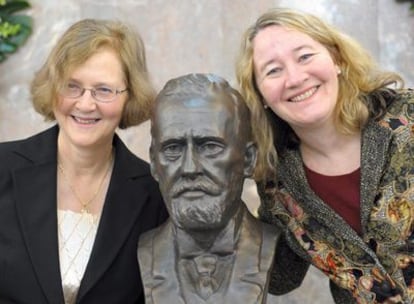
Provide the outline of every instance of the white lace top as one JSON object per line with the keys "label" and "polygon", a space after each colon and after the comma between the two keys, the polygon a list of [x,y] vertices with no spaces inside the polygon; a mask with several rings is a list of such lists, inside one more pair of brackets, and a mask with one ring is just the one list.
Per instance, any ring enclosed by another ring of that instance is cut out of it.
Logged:
{"label": "white lace top", "polygon": [[71,304],[75,303],[77,294],[91,253],[94,242],[99,221],[99,216],[86,213],[78,213],[68,210],[58,210],[58,230],[60,267],[63,291],[65,300],[65,304]]}

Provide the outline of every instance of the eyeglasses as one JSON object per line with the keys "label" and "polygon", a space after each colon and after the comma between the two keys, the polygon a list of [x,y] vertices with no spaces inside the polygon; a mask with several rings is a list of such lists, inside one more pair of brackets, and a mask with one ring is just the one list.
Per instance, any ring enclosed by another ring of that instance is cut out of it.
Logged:
{"label": "eyeglasses", "polygon": [[60,92],[61,95],[68,98],[78,98],[82,96],[87,90],[91,92],[92,97],[98,102],[107,103],[111,102],[115,100],[118,94],[122,94],[128,90],[127,88],[123,90],[119,90],[106,86],[100,86],[93,88],[84,88],[77,84],[73,83],[69,83],[64,85]]}

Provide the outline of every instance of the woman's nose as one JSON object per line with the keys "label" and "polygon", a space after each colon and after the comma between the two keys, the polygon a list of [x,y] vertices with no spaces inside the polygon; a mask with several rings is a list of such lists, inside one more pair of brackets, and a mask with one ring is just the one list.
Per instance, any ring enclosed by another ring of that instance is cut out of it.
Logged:
{"label": "woman's nose", "polygon": [[296,65],[292,65],[290,66],[285,68],[286,76],[286,87],[290,88],[293,87],[297,87],[301,85],[307,78],[308,77],[305,69],[304,68]]}
{"label": "woman's nose", "polygon": [[92,93],[91,89],[84,89],[84,90],[83,94],[76,99],[76,107],[78,107],[80,109],[85,109],[89,110],[97,108],[96,107],[96,101],[92,94]]}

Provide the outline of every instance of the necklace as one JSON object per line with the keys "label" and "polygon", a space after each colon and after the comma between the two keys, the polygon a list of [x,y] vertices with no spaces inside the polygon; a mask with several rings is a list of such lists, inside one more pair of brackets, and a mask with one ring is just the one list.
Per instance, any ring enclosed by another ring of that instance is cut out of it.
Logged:
{"label": "necklace", "polygon": [[73,194],[82,206],[81,213],[86,213],[90,214],[89,205],[95,200],[101,189],[104,181],[108,175],[112,166],[113,160],[113,155],[112,150],[109,156],[110,161],[109,162],[108,167],[99,184],[99,185],[96,190],[93,194],[91,198],[85,202],[82,200],[76,191],[66,174],[63,167],[59,161],[58,162],[58,167],[63,177],[66,181],[67,182],[69,187]]}

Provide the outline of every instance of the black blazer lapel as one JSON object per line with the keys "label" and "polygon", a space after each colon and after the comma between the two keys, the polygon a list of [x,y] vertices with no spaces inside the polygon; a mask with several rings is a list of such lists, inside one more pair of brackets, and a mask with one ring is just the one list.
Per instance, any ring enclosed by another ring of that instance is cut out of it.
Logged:
{"label": "black blazer lapel", "polygon": [[147,199],[148,193],[143,184],[138,183],[133,180],[143,173],[143,169],[136,165],[135,157],[116,136],[114,142],[116,150],[115,163],[99,226],[89,262],[85,271],[78,294],[78,302],[81,302],[82,298],[96,283],[108,269],[127,239],[141,211],[143,205]]}
{"label": "black blazer lapel", "polygon": [[[28,160],[27,164],[16,170],[13,173],[14,194],[16,198],[16,210],[19,218],[21,229],[32,264],[40,285],[46,297],[50,303],[63,303],[63,296],[60,273],[58,248],[56,198],[56,158],[55,147],[49,145],[47,149],[42,152],[41,147],[36,140],[22,147],[25,148],[16,152],[23,156]],[[53,142],[53,138],[57,134],[53,131],[36,138],[47,138],[48,143]],[[40,161],[40,159],[50,159],[52,156],[52,161]]]}
{"label": "black blazer lapel", "polygon": [[[269,248],[269,243],[263,244],[265,232],[266,236],[266,241],[270,241],[272,245],[276,245],[276,240],[278,236],[277,230],[271,227],[270,230],[252,216],[245,207],[239,240],[237,246],[237,254],[234,266],[231,280],[229,293],[233,302],[238,303],[265,303],[261,300],[266,297],[267,290],[265,290],[267,285],[268,275],[270,272],[270,267],[273,260],[274,248]],[[264,232],[262,229],[267,228]],[[251,240],[255,240],[253,243]]]}

